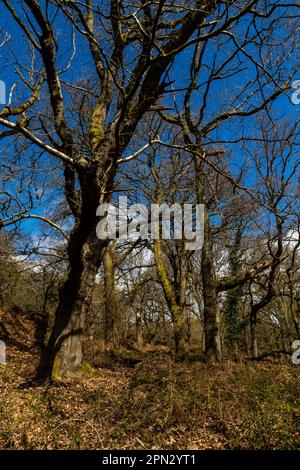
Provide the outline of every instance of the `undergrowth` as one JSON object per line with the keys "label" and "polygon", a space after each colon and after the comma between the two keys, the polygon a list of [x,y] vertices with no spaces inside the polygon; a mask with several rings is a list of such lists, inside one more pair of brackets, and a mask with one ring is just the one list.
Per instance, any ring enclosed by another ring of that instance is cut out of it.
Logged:
{"label": "undergrowth", "polygon": [[5,449],[209,449],[300,449],[300,405],[299,368],[273,363],[247,364],[228,362],[219,367],[208,367],[203,363],[176,364],[165,354],[150,354],[134,367],[125,367],[119,364],[114,367],[93,368],[85,364],[82,372],[59,384],[39,385],[32,383],[24,375],[24,368],[20,368],[20,361],[0,368],[0,448]]}

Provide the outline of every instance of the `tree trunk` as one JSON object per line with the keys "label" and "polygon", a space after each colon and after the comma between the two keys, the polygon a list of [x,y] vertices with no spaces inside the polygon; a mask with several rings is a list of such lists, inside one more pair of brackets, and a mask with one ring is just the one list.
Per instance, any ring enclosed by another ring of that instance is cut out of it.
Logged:
{"label": "tree trunk", "polygon": [[138,349],[138,350],[142,352],[144,349],[144,342],[143,329],[142,316],[140,312],[136,314],[136,341]]}
{"label": "tree trunk", "polygon": [[[207,207],[205,207],[204,214],[204,237],[201,258],[201,270],[203,294],[203,300],[204,308],[203,312],[204,324],[205,348],[205,357],[207,362],[212,363],[217,363],[222,361],[222,352],[220,328],[220,314],[218,302],[218,295],[216,287],[217,282],[214,269],[213,248],[213,240],[209,217],[209,212]],[[205,204],[205,175],[203,169],[203,161],[200,154],[195,153],[194,157],[194,161],[196,178],[195,182],[197,198],[197,204]]]}
{"label": "tree trunk", "polygon": [[256,333],[257,327],[257,322],[256,317],[255,315],[251,315],[250,322],[250,329],[251,349],[251,354],[253,359],[256,359],[258,356],[258,352],[257,335],[257,331]]}
{"label": "tree trunk", "polygon": [[76,226],[70,237],[68,248],[69,264],[69,271],[59,293],[59,303],[55,315],[55,319],[50,338],[42,356],[38,370],[39,375],[48,377],[56,380],[66,375],[79,369],[82,361],[82,334],[84,327],[86,315],[90,305],[95,278],[101,262],[103,249],[106,243],[96,238],[96,223],[89,227],[83,222]]}
{"label": "tree trunk", "polygon": [[[227,292],[225,306],[225,327],[226,325],[225,334],[226,344],[229,350],[233,352],[236,358],[238,357],[239,343],[239,339],[241,330],[240,319],[240,303],[243,293],[243,289],[241,285],[239,285]],[[241,266],[241,252],[242,230],[241,225],[238,225],[235,231],[234,241],[229,250],[229,275],[233,278],[238,276]]]}
{"label": "tree trunk", "polygon": [[45,349],[46,340],[48,329],[49,313],[48,315],[47,306],[48,300],[51,288],[51,285],[49,284],[46,289],[44,295],[42,310],[38,318],[38,319],[35,332],[35,339],[36,343],[41,349]]}
{"label": "tree trunk", "polygon": [[295,329],[297,336],[300,337],[300,297],[298,292],[296,296],[295,297],[296,303],[296,307],[295,309],[293,305],[292,312],[292,319]]}
{"label": "tree trunk", "polygon": [[216,281],[213,262],[213,243],[211,229],[209,221],[209,217],[207,208],[205,208],[204,227],[204,241],[202,249],[201,263],[201,267],[203,291],[204,313],[205,343],[205,355],[207,362],[212,363],[222,362],[222,354],[220,328],[220,312],[218,304],[218,300],[216,286]]}
{"label": "tree trunk", "polygon": [[245,345],[246,355],[249,356],[250,356],[251,352],[251,341],[249,341],[249,333],[248,328],[245,328]]}
{"label": "tree trunk", "polygon": [[105,249],[103,258],[104,274],[105,296],[105,343],[108,344],[113,343],[115,330],[116,310],[115,280],[115,268],[114,263],[115,243],[113,240]]}
{"label": "tree trunk", "polygon": [[177,361],[181,361],[186,358],[187,351],[186,342],[185,322],[183,317],[184,313],[181,308],[180,303],[180,293],[176,293],[168,275],[164,262],[161,250],[161,240],[154,240],[154,252],[157,275],[163,289],[166,300],[172,319],[174,329],[175,351],[175,358]]}
{"label": "tree trunk", "polygon": [[180,362],[186,359],[187,353],[186,337],[185,330],[180,311],[178,308],[172,309],[173,311],[172,315],[174,326],[175,351],[175,360]]}

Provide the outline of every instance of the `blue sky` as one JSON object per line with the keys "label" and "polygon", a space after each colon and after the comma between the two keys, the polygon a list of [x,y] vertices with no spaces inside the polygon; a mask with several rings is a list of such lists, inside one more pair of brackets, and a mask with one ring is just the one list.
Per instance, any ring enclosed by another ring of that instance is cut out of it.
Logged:
{"label": "blue sky", "polygon": [[[18,82],[15,93],[17,97],[22,91],[19,78],[15,72],[18,63],[30,65],[30,52],[23,33],[12,19],[10,15],[3,6],[1,13],[2,34],[8,33],[11,39],[5,47],[0,50],[0,79],[5,81],[8,93],[14,83]],[[239,89],[243,91],[247,83],[249,92],[257,83],[248,84],[254,80],[256,70],[244,56],[245,64],[245,70],[235,76],[231,76],[213,84],[209,97],[207,109],[205,116],[206,121],[220,110],[225,102]],[[232,119],[216,131],[211,134],[211,138],[223,141],[228,141],[239,138],[243,132],[247,135],[252,137],[256,135],[255,124],[253,117],[241,121],[240,117]],[[86,45],[77,33],[76,38],[76,53],[70,70],[62,75],[63,79],[74,83],[84,75],[88,76],[91,69],[91,60]],[[207,65],[202,70],[199,82],[204,83],[208,76],[208,68],[211,64],[216,53],[216,62],[221,64],[232,51],[233,45],[229,38],[223,36],[221,40],[212,40],[202,61]],[[62,17],[58,15],[55,21],[55,32],[60,37],[59,44],[59,68],[64,69],[68,63],[72,50],[72,39],[71,28]],[[170,72],[170,78],[175,81],[174,88],[184,88],[188,82],[188,65],[193,49],[189,48],[178,56]],[[273,107],[273,118],[280,120],[289,116],[292,120],[300,118],[300,105],[293,105],[290,100],[291,92],[288,97],[284,95],[277,99]],[[236,144],[224,143],[221,146],[232,151],[231,165],[234,172],[238,173],[245,162],[241,156],[241,146]],[[37,234],[40,229],[40,223],[35,221],[25,221],[23,227],[25,232]],[[201,103],[203,92],[203,88],[193,94],[191,103],[196,113]],[[238,27],[236,33],[241,44],[249,19],[246,17],[242,24]],[[287,61],[286,66],[292,66],[299,61],[299,51],[295,52]],[[283,40],[284,32],[279,29],[274,34],[274,41]],[[33,212],[42,214],[46,206],[51,202],[45,198],[43,205]],[[251,44],[247,51],[254,58],[258,58],[258,53]],[[184,93],[177,93],[177,102],[181,109]],[[0,151],[4,151],[4,147],[7,143],[6,139],[0,143]],[[165,102],[169,105],[173,106],[172,98],[168,97]],[[242,54],[232,64],[238,65],[242,59]],[[67,103],[71,100],[65,89],[64,94]],[[257,103],[258,99],[256,94],[252,100],[253,106]],[[52,203],[55,194],[49,192]],[[293,79],[300,79],[300,71]],[[129,58],[133,51],[128,51]],[[268,66],[268,61],[266,57],[265,62]],[[282,44],[283,51],[286,44]],[[41,60],[37,58],[37,65]],[[255,179],[255,172],[251,178]],[[247,183],[252,184],[250,178]],[[46,178],[46,168],[44,176]]]}

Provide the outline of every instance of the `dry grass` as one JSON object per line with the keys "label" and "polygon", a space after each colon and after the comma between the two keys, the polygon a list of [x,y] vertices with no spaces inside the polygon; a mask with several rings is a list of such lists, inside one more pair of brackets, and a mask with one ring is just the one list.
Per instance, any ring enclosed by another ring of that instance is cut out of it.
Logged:
{"label": "dry grass", "polygon": [[104,367],[93,369],[87,366],[83,368],[83,372],[60,384],[33,386],[28,380],[33,372],[37,358],[9,347],[8,356],[9,365],[0,368],[0,448],[5,449],[202,449],[244,448],[279,449],[300,449],[299,427],[300,417],[299,368],[286,365],[264,363],[247,365],[227,362],[220,368],[209,368],[200,363],[185,365],[174,364],[166,354],[149,354],[136,367],[124,367],[107,359],[103,361]]}

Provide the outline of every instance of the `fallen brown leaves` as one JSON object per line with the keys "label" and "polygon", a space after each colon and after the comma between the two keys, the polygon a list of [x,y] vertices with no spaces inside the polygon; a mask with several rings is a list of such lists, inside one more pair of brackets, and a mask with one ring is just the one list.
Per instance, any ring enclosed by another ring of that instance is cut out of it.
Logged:
{"label": "fallen brown leaves", "polygon": [[108,368],[103,367],[87,372],[75,375],[62,383],[47,385],[29,384],[28,379],[32,377],[37,357],[29,358],[25,352],[19,353],[9,346],[8,365],[0,368],[0,448],[5,449],[188,449],[255,448],[299,448],[299,385],[298,370],[288,365],[272,364],[247,365],[228,362],[218,368],[209,368],[200,362],[187,365],[174,364],[167,354],[157,353],[146,355],[143,361],[134,367],[117,366]]}

